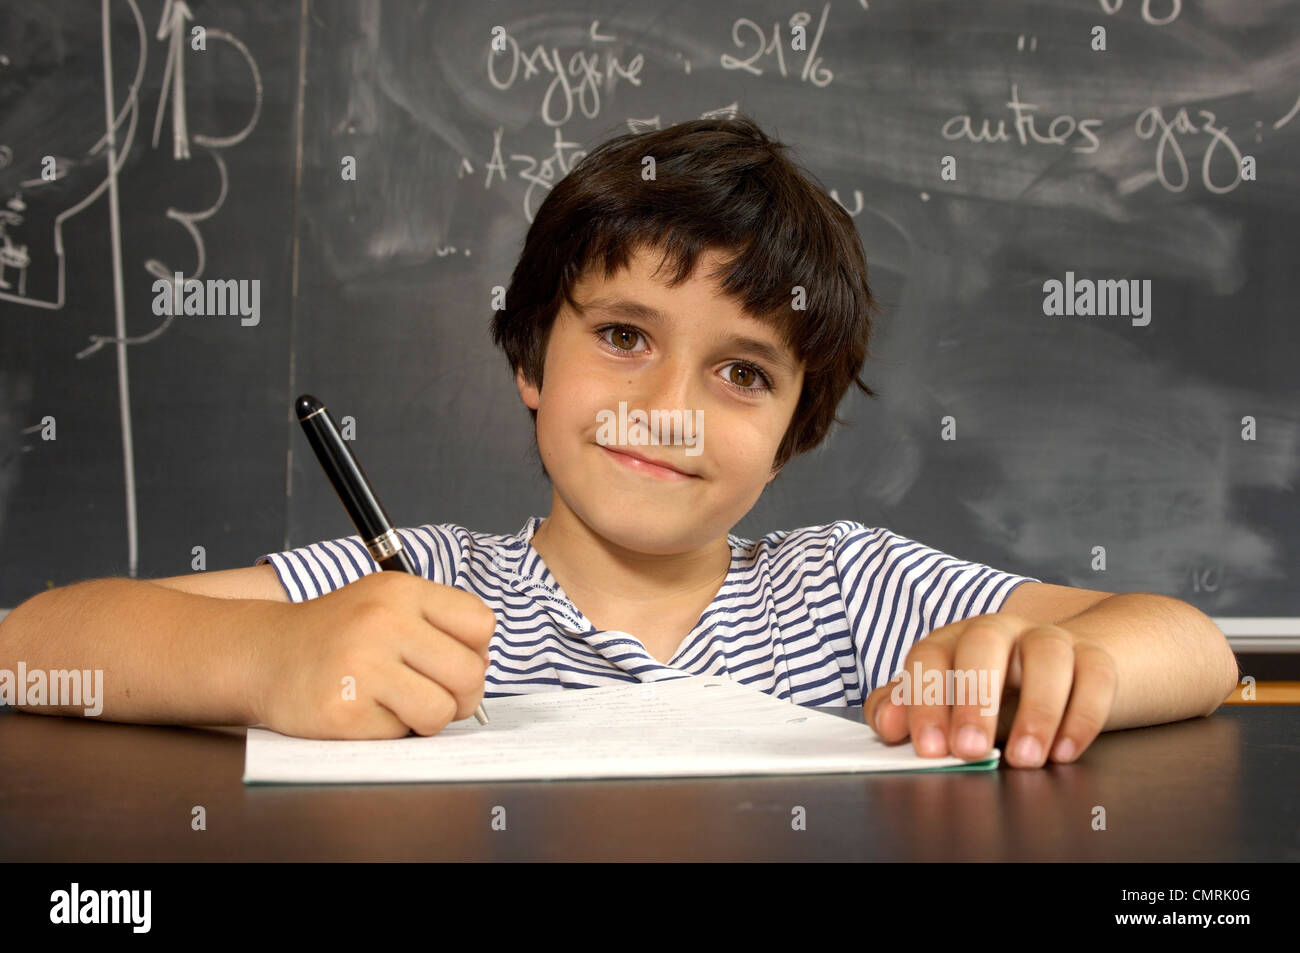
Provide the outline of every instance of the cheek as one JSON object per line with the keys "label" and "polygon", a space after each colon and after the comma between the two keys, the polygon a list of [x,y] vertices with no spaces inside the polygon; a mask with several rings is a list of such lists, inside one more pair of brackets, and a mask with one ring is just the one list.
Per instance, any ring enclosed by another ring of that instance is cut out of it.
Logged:
{"label": "cheek", "polygon": [[748,471],[760,472],[766,478],[770,464],[784,431],[767,419],[743,414],[710,414],[706,412],[703,439],[704,451],[717,466],[733,473],[740,473]]}
{"label": "cheek", "polygon": [[575,434],[594,432],[598,424],[598,411],[617,409],[616,401],[611,407],[609,398],[610,388],[589,373],[571,373],[560,370],[548,379],[542,388],[538,411],[539,440],[544,432],[550,438],[569,440]]}
{"label": "cheek", "polygon": [[565,340],[553,341],[547,353],[543,385],[540,391],[539,403],[553,416],[562,411],[568,402],[575,387],[581,385],[583,374],[576,368],[571,348]]}

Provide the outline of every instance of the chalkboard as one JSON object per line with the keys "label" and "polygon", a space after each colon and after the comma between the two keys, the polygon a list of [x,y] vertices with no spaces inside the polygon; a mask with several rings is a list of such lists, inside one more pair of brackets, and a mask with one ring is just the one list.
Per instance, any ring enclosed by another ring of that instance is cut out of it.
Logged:
{"label": "chalkboard", "polygon": [[[293,396],[308,390],[355,423],[354,448],[398,525],[448,521],[508,534],[551,506],[526,411],[488,331],[492,288],[506,286],[530,219],[547,192],[593,145],[616,133],[740,110],[783,140],[855,219],[884,311],[865,376],[880,397],[848,396],[829,442],[788,465],[734,532],[747,537],[846,518],[887,527],[941,550],[1062,585],[1170,594],[1265,637],[1300,636],[1300,374],[1295,304],[1300,200],[1300,6],[1286,2],[1131,0],[651,4],[501,2],[233,4],[116,0],[107,4],[118,172],[108,175],[103,9],[96,3],[5,4],[0,15],[0,203],[9,202],[0,301],[0,605],[12,605],[44,586],[111,574],[151,577],[250,564],[257,555],[353,531],[290,415]],[[260,317],[155,315],[157,274],[260,281]],[[41,180],[45,155],[55,156],[56,181]]]}

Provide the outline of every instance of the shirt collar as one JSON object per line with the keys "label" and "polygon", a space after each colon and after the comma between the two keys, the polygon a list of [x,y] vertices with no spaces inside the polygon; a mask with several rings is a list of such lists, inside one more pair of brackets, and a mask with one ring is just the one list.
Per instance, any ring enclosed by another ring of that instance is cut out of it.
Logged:
{"label": "shirt collar", "polygon": [[519,541],[498,552],[493,562],[505,577],[505,581],[520,593],[530,598],[550,615],[557,626],[567,632],[577,634],[593,631],[594,627],[589,621],[584,619],[553,578],[536,550],[531,544],[531,538],[544,518],[534,516],[529,518],[512,539]]}
{"label": "shirt collar", "polygon": [[[531,516],[512,538],[518,541],[498,551],[493,561],[498,570],[504,575],[506,583],[522,594],[532,599],[548,613],[559,628],[571,634],[582,634],[595,631],[594,625],[582,615],[564,593],[546,566],[539,553],[531,544],[531,539],[544,517]],[[747,541],[728,533],[728,542],[732,552],[733,564],[737,555],[745,553]]]}

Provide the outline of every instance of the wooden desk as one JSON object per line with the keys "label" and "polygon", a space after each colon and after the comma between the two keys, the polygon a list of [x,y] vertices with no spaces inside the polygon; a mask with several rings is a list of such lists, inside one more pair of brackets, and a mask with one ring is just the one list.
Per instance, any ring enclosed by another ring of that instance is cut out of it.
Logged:
{"label": "wooden desk", "polygon": [[[1004,767],[990,772],[533,783],[243,786],[244,729],[125,725],[7,711],[0,715],[0,861],[543,860],[1105,860],[1144,861],[1300,860],[1300,710],[1258,703],[1225,707],[1208,718],[1102,735],[1076,764],[1025,772]],[[206,808],[207,831],[191,830],[192,807]],[[1094,806],[1106,808],[1107,830],[1092,830]],[[494,830],[490,823],[496,806],[506,810],[507,830]],[[806,810],[807,830],[792,830],[792,808]],[[824,709],[860,721],[861,709]]]}

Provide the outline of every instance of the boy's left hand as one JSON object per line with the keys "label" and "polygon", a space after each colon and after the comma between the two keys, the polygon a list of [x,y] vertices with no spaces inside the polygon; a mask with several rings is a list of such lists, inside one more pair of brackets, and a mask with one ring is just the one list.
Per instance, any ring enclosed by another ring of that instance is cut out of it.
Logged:
{"label": "boy's left hand", "polygon": [[[1049,755],[1056,762],[1071,762],[1091,744],[1107,722],[1118,686],[1115,660],[1103,646],[1071,633],[1066,626],[1038,623],[1013,615],[995,613],[967,618],[934,630],[911,646],[902,672],[869,694],[864,703],[864,719],[887,744],[911,737],[918,754],[928,757],[951,755],[973,761],[986,757],[994,742],[1006,738],[1003,758],[1014,767],[1041,767]],[[952,671],[975,671],[963,696],[952,677]],[[970,748],[961,732],[972,725],[980,734]],[[916,680],[915,664],[920,663],[921,681]],[[904,702],[896,705],[890,694]]]}

